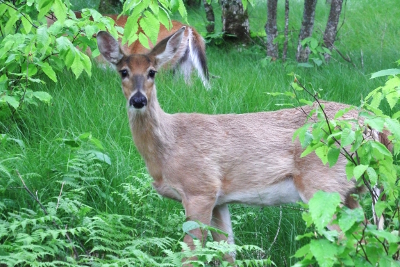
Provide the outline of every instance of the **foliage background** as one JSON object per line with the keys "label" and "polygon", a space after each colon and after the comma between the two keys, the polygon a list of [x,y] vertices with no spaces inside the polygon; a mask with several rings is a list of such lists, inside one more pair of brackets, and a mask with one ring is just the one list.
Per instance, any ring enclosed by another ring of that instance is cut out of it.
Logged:
{"label": "foliage background", "polygon": [[[33,85],[31,90],[48,92],[52,97],[50,104],[26,107],[20,114],[0,120],[0,221],[0,264],[14,265],[104,265],[108,264],[153,266],[161,263],[174,265],[179,261],[183,232],[184,212],[180,204],[157,196],[151,186],[151,180],[132,142],[127,120],[124,100],[117,75],[111,70],[93,65],[91,78],[84,73],[77,79],[70,71],[64,70],[57,74],[57,84],[43,76],[44,84]],[[189,88],[181,78],[164,71],[157,78],[158,95],[162,107],[168,112],[237,113],[280,109],[276,104],[287,103],[286,99],[270,96],[266,92],[284,92],[289,90],[291,79],[286,73],[297,72],[307,86],[320,91],[321,98],[356,105],[373,89],[384,83],[384,78],[369,80],[370,74],[379,70],[396,67],[395,60],[399,59],[398,40],[400,28],[397,21],[400,13],[395,0],[366,1],[347,1],[344,10],[344,24],[340,30],[336,45],[340,51],[351,58],[352,65],[334,53],[332,62],[328,65],[309,68],[299,67],[294,59],[294,50],[302,12],[302,2],[291,1],[292,53],[286,63],[268,61],[257,37],[250,46],[231,46],[225,43],[207,47],[208,62],[211,74],[220,77],[212,79],[212,90],[206,91],[196,77]],[[294,239],[297,235],[305,233],[305,225],[301,218],[301,208],[296,205],[263,208],[232,205],[231,210],[236,243],[240,245],[256,245],[264,250],[250,249],[242,251],[239,258],[258,259],[271,259],[279,266],[293,265],[297,260],[290,257],[303,243]],[[266,19],[266,4],[258,0],[249,10],[251,29],[254,33],[262,32]],[[201,32],[205,32],[204,12],[201,8],[189,11],[188,22]],[[315,37],[320,38],[329,9],[322,0],[318,2],[315,28],[320,30]],[[44,206],[48,215],[24,188],[21,179]],[[220,255],[217,248],[201,252],[205,255]],[[76,10],[92,3],[75,2]],[[283,13],[277,16],[283,30]],[[280,1],[278,10],[282,11],[283,7]],[[218,19],[218,6],[214,3]]]}

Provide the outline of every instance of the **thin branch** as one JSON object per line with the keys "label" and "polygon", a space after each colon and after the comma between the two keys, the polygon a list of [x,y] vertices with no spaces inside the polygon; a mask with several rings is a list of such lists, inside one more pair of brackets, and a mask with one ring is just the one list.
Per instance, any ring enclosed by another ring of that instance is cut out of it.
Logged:
{"label": "thin branch", "polygon": [[280,206],[280,215],[278,224],[278,228],[273,241],[270,246],[268,250],[268,254],[269,253],[277,239],[278,235],[280,231],[282,216],[282,206]]}
{"label": "thin branch", "polygon": [[57,201],[56,210],[56,212],[59,206],[59,204],[61,197],[62,193],[64,184],[66,183],[64,182],[63,181],[61,188],[59,196]]}
{"label": "thin branch", "polygon": [[338,50],[336,46],[331,47],[346,61],[352,64],[354,68],[355,67],[356,69],[356,66],[353,61],[352,61],[348,55],[347,56],[346,58],[339,50]]}
{"label": "thin branch", "polygon": [[[370,263],[371,263],[364,248],[362,244],[363,239],[364,241],[365,231],[367,227],[367,224],[365,223],[363,223],[364,227],[362,233],[362,237],[361,239],[357,241],[357,246],[359,245],[364,254],[365,259]],[[353,233],[353,237],[355,237],[354,235]]]}
{"label": "thin branch", "polygon": [[[26,185],[21,175],[17,169],[16,171],[17,173],[24,187],[24,188],[33,199],[38,203],[45,214],[46,215],[48,215],[48,213],[46,209],[40,201],[37,196],[38,195],[33,194],[29,188]],[[79,257],[79,255],[74,245],[72,240],[70,238],[68,233],[66,232],[65,231],[65,235],[69,242],[70,242],[76,258],[77,260]],[[53,223],[57,228],[57,229],[61,230],[61,228],[53,219]]]}
{"label": "thin branch", "polygon": [[[28,18],[24,13],[20,12],[20,13],[34,28],[38,29],[38,26],[36,25],[28,19]],[[19,10],[13,5],[11,5],[4,1],[0,1],[0,3],[4,4],[19,12]]]}

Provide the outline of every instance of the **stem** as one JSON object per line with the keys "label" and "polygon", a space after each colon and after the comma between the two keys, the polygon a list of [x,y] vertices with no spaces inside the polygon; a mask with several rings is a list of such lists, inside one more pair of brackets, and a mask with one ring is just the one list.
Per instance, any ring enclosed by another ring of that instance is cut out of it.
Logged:
{"label": "stem", "polygon": [[[38,26],[34,24],[34,23],[30,21],[24,13],[20,12],[19,12],[33,27],[37,29],[38,27]],[[20,11],[13,5],[11,5],[4,1],[0,1],[0,3],[4,4],[8,6],[17,11]]]}
{"label": "stem", "polygon": [[58,210],[59,204],[61,197],[63,189],[63,187],[65,183],[66,182],[63,182],[61,188],[57,203],[56,208],[56,212]]}
{"label": "stem", "polygon": [[268,250],[268,254],[269,252],[276,241],[279,233],[280,231],[282,216],[282,206],[280,206],[280,215],[278,224],[278,228],[273,241],[270,246]]}
{"label": "stem", "polygon": [[[22,177],[18,171],[17,169],[16,171],[22,183],[24,188],[33,199],[38,203],[45,214],[46,215],[48,215],[48,213],[46,209],[35,194],[33,194],[29,188],[26,185]],[[69,242],[70,242],[76,258],[77,260],[79,257],[79,255],[72,241],[67,232],[65,232],[65,235]],[[53,224],[55,225],[57,229],[61,230],[61,228],[53,219]]]}

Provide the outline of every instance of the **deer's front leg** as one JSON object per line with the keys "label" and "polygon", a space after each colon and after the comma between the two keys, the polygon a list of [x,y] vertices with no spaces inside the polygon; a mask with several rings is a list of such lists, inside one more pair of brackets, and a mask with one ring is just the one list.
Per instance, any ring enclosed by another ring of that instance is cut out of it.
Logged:
{"label": "deer's front leg", "polygon": [[[211,197],[203,196],[191,196],[185,198],[182,202],[185,209],[186,217],[188,221],[197,221],[207,225],[211,225],[212,212],[214,208],[215,202],[215,198]],[[189,232],[198,239],[204,247],[206,241],[207,235],[207,230],[203,230],[199,228],[192,230]],[[184,238],[184,242],[193,250],[195,247],[192,236],[187,234]]]}

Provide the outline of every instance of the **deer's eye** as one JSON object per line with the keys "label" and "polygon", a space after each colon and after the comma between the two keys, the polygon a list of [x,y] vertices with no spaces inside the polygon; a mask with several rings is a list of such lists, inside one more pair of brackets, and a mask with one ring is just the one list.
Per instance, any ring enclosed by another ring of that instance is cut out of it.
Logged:
{"label": "deer's eye", "polygon": [[154,78],[156,73],[156,71],[154,70],[149,70],[148,75],[149,78]]}
{"label": "deer's eye", "polygon": [[119,71],[122,78],[124,78],[128,77],[128,71],[125,69],[123,69]]}

